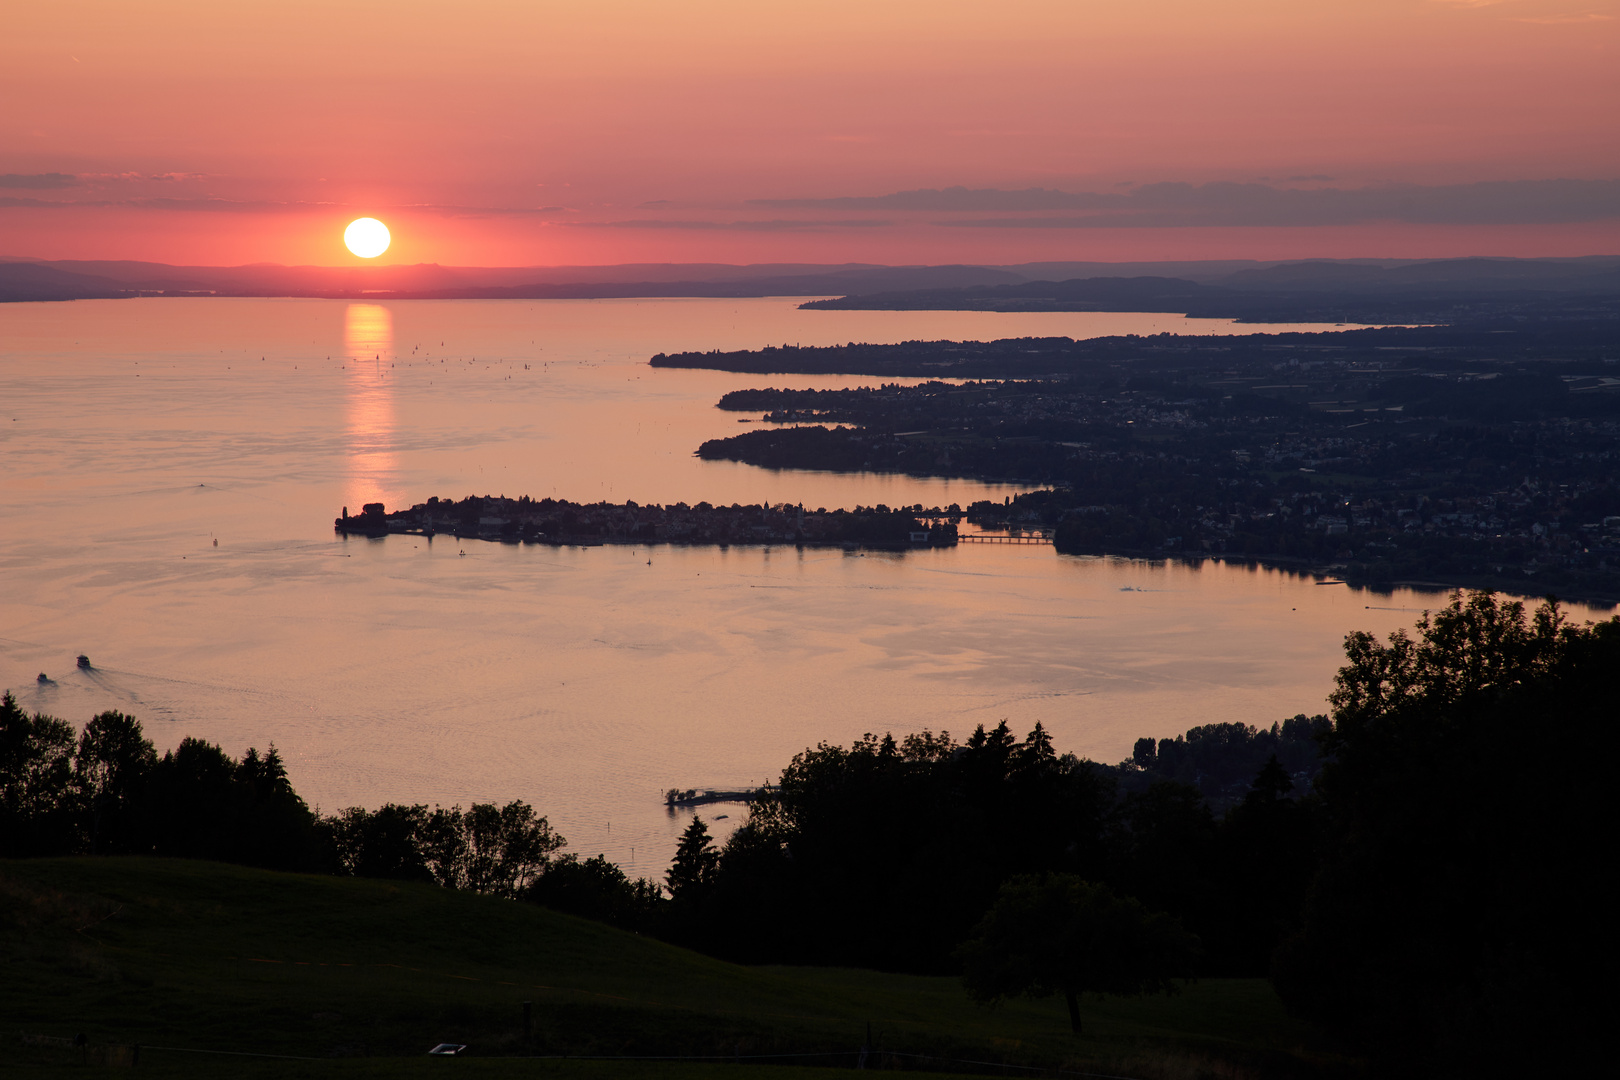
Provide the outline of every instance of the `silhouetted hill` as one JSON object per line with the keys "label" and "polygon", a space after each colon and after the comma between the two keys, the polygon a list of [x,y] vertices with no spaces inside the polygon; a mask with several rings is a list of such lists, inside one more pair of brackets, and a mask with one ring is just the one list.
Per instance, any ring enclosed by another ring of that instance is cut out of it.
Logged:
{"label": "silhouetted hill", "polygon": [[1295,291],[1405,291],[1417,288],[1439,288],[1469,291],[1528,289],[1573,293],[1615,291],[1620,288],[1620,258],[1592,257],[1575,259],[1534,259],[1468,258],[1428,261],[1390,267],[1331,261],[1313,261],[1282,264],[1268,268],[1239,270],[1221,280],[1219,284],[1232,289]]}
{"label": "silhouetted hill", "polygon": [[768,264],[747,266],[708,264],[639,264],[599,267],[447,267],[434,264],[328,267],[257,264],[230,267],[178,266],[138,261],[0,260],[0,300],[49,300],[145,294],[425,299],[562,299],[665,296],[724,297],[859,295],[877,291],[954,288],[1018,282],[1025,277],[1010,270],[966,265],[896,267],[863,265]]}
{"label": "silhouetted hill", "polygon": [[1156,276],[1098,277],[956,288],[869,293],[807,303],[805,307],[826,310],[1125,311],[1178,312],[1197,317],[1219,317],[1258,322],[1456,323],[1488,315],[1549,314],[1586,317],[1620,315],[1620,257],[1578,259],[1455,259],[1387,265],[1322,260],[1249,268],[1201,281]]}
{"label": "silhouetted hill", "polygon": [[115,298],[133,295],[129,286],[108,278],[66,271],[42,264],[17,262],[0,264],[0,302],[35,301],[50,301],[97,298]]}

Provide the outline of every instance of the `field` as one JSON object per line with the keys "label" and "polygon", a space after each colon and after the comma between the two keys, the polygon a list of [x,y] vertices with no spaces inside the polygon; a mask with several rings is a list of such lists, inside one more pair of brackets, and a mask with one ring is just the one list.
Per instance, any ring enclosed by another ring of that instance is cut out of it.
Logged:
{"label": "field", "polygon": [[[451,1069],[478,1077],[762,1077],[789,1080],[855,1066],[871,1031],[867,1067],[1013,1076],[1065,1070],[1139,1078],[1343,1075],[1355,1070],[1316,1029],[1288,1017],[1263,980],[1203,980],[1172,997],[1084,1002],[1085,1033],[1072,1036],[1061,1001],[1012,1002],[991,1010],[972,1005],[955,979],[832,969],[743,967],[526,904],[414,885],[274,873],[209,863],[147,859],[52,859],[0,863],[0,1047],[9,1068],[40,1076],[129,1062],[138,1043],[141,1071],[180,1076],[403,1077]],[[424,1053],[438,1042],[466,1043],[470,1053],[451,1064]],[[693,1062],[600,1059],[697,1057]]]}

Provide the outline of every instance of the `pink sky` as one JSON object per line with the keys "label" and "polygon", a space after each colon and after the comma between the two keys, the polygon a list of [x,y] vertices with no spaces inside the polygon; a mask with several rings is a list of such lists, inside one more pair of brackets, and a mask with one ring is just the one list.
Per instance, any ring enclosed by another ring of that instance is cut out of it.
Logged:
{"label": "pink sky", "polygon": [[[977,3],[831,0],[813,5],[625,0],[578,2],[238,2],[83,0],[17,7],[0,45],[0,254],[201,263],[345,263],[341,226],[361,214],[388,221],[397,240],[383,261],[499,265],[648,261],[1001,262],[1066,259],[1620,253],[1620,0],[1164,0]],[[967,205],[827,203],[954,186],[979,190]],[[1032,208],[990,193],[1033,189],[1113,198]]]}

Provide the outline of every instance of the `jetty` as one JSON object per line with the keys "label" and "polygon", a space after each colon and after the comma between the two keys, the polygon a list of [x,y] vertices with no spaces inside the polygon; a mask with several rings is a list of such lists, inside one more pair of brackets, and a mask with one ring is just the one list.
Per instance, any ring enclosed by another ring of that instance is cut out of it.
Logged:
{"label": "jetty", "polygon": [[750,788],[729,790],[713,789],[669,789],[666,793],[666,806],[673,808],[681,808],[714,803],[752,803],[762,796],[769,788]]}
{"label": "jetty", "polygon": [[1038,531],[1017,533],[970,533],[961,535],[957,538],[959,543],[1032,545],[1054,545],[1055,529],[1043,529]]}
{"label": "jetty", "polygon": [[345,507],[333,526],[340,535],[382,538],[395,533],[431,538],[437,535],[518,544],[530,543],[571,546],[674,544],[678,545],[825,546],[895,550],[954,546],[959,541],[958,524],[965,515],[959,508],[889,507],[885,505],[832,510],[787,504],[729,505],[695,504],[575,503],[564,500],[485,495],[453,500],[435,497],[406,509],[389,512],[382,503],[367,503],[356,516]]}

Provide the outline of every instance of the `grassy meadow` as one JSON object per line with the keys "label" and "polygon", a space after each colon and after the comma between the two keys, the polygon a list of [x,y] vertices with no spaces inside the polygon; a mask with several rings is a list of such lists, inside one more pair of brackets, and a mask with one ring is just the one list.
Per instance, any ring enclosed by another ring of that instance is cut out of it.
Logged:
{"label": "grassy meadow", "polygon": [[[1265,980],[1203,980],[1170,997],[1084,1001],[1085,1033],[1072,1036],[1061,999],[1011,1002],[991,1010],[973,1005],[955,979],[836,969],[740,966],[535,906],[421,885],[277,873],[212,863],[138,858],[66,858],[0,862],[0,1039],[8,1066],[28,1075],[56,1074],[127,1061],[126,1046],[139,1044],[141,1071],[176,1076],[411,1077],[451,1069],[478,1077],[767,1077],[784,1080],[852,1066],[870,1028],[873,1050],[866,1067],[1033,1076],[1036,1072],[969,1066],[974,1061],[1142,1078],[1338,1075],[1354,1070],[1317,1029],[1287,1016]],[[472,1054],[450,1062],[424,1053],[441,1041],[466,1043]],[[560,1057],[709,1056],[713,1061],[556,1060]],[[63,1044],[82,1033],[89,1049]]]}

